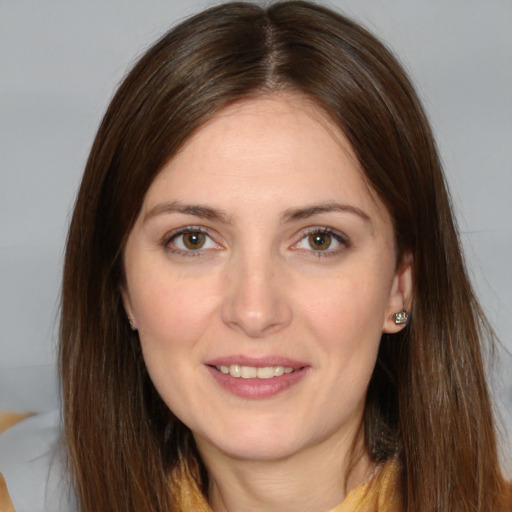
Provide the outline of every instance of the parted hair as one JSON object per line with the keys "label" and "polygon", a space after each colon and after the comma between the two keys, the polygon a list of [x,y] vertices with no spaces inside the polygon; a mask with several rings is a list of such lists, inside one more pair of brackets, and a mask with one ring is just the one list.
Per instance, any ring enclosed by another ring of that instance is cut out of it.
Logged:
{"label": "parted hair", "polygon": [[472,291],[464,265],[450,201],[432,133],[422,107],[406,73],[387,48],[358,24],[324,7],[303,1],[284,1],[264,7],[245,2],[225,3],[193,16],[169,31],[140,58],[118,89],[102,121],[88,159],[69,230],[63,275],[59,353],[64,415],[64,433],[69,469],[81,509],[88,512],[175,511],[171,470],[179,464],[187,463],[202,489],[206,490],[207,476],[188,428],[175,418],[155,391],[144,365],[137,333],[131,330],[120,298],[124,281],[123,254],[125,243],[140,210],[146,191],[164,165],[203,124],[228,105],[263,94],[288,91],[304,95],[333,120],[351,144],[371,187],[385,204],[393,220],[399,258],[407,252],[413,257],[413,287],[412,322],[397,335],[383,335],[377,362],[368,392],[364,416],[366,447],[376,464],[395,456],[400,461],[405,512],[494,512],[510,510],[498,461],[492,410],[484,372],[482,343],[491,334]]}

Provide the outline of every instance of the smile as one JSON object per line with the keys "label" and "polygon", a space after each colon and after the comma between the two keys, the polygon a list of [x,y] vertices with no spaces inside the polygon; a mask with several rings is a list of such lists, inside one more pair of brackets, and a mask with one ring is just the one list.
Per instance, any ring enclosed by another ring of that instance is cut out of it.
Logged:
{"label": "smile", "polygon": [[270,379],[294,372],[296,370],[292,367],[279,366],[267,366],[263,367],[247,366],[235,364],[228,365],[230,366],[225,365],[215,366],[216,370],[236,378],[249,379],[255,378],[260,379]]}

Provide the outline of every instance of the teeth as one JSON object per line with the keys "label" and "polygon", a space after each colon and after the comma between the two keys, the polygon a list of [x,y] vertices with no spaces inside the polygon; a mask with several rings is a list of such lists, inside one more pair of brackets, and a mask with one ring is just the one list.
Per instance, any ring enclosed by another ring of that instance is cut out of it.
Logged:
{"label": "teeth", "polygon": [[238,378],[240,377],[246,379],[252,378],[267,379],[280,376],[284,374],[292,373],[295,369],[291,367],[278,366],[258,367],[243,366],[236,364],[228,366],[226,365],[216,366],[217,370],[225,374],[229,374],[233,377]]}
{"label": "teeth", "polygon": [[241,366],[240,369],[240,376],[245,379],[250,378],[256,378],[258,369],[255,367]]}
{"label": "teeth", "polygon": [[277,367],[273,367],[274,376],[280,376],[284,374],[285,370],[283,366],[275,366]]}
{"label": "teeth", "polygon": [[274,377],[274,367],[261,367],[257,368],[257,378],[262,379],[269,379],[273,377]]}

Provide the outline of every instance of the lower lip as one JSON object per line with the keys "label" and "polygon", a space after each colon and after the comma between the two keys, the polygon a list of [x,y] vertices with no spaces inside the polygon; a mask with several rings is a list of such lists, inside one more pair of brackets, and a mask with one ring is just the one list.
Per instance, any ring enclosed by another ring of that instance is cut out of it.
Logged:
{"label": "lower lip", "polygon": [[242,398],[253,399],[263,399],[273,397],[283,392],[296,384],[306,375],[307,367],[300,368],[291,373],[286,374],[268,379],[263,379],[253,378],[245,379],[241,377],[233,377],[229,374],[225,374],[210,366],[206,366],[212,376],[217,382],[222,387],[232,394]]}

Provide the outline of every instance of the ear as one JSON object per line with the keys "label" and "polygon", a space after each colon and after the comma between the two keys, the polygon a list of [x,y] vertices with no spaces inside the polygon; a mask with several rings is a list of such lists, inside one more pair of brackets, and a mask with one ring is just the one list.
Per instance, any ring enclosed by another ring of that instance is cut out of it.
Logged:
{"label": "ear", "polygon": [[411,253],[405,253],[394,277],[390,293],[388,304],[385,311],[385,316],[383,320],[383,327],[382,331],[385,333],[396,333],[402,330],[406,324],[397,325],[394,320],[393,315],[403,310],[410,311],[412,303],[413,281],[413,273],[412,268],[413,261]]}
{"label": "ear", "polygon": [[130,326],[133,331],[138,329],[129,294],[125,286],[121,286],[121,293],[123,304]]}

